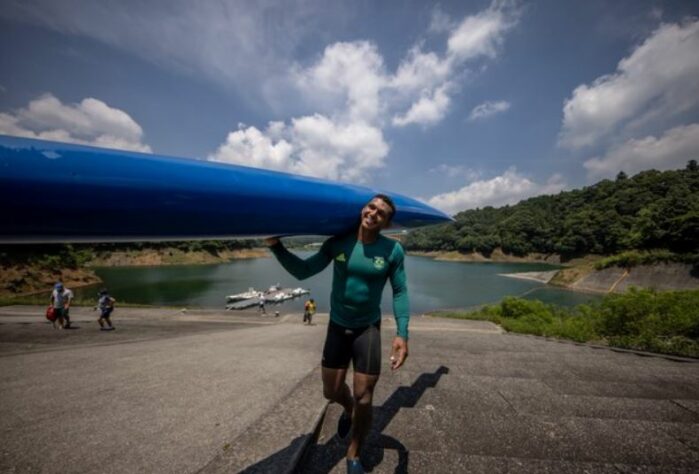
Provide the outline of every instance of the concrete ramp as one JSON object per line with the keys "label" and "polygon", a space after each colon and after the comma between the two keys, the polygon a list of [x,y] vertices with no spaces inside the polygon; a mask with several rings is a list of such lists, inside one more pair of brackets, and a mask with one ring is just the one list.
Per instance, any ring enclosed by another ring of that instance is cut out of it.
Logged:
{"label": "concrete ramp", "polygon": [[699,278],[692,275],[692,266],[685,264],[678,264],[662,264],[651,266],[641,266],[632,268],[629,272],[628,276],[621,281],[614,290],[617,292],[622,292],[633,286],[644,288],[651,288],[659,290],[692,290],[699,289]]}
{"label": "concrete ramp", "polygon": [[[414,472],[419,473],[491,472],[604,473],[671,472],[699,472],[699,362],[682,362],[530,337],[507,334],[486,334],[463,331],[415,331],[410,342],[411,355],[404,368],[394,373],[385,367],[375,395],[374,424],[361,459],[367,470],[374,473]],[[341,409],[331,404],[317,438],[297,472],[310,473],[345,473],[344,455],[347,446],[334,435]],[[383,331],[384,340],[390,340],[391,331]]]}
{"label": "concrete ramp", "polygon": [[589,273],[571,285],[571,288],[575,290],[598,292],[607,293],[619,283],[627,274],[626,270],[617,267],[613,267]]}
{"label": "concrete ramp", "polygon": [[699,278],[693,274],[692,265],[675,263],[639,266],[628,269],[613,267],[593,272],[583,277],[571,285],[574,290],[590,291],[607,293],[612,292],[621,293],[633,286],[641,288],[649,288],[659,290],[688,290],[699,289]]}

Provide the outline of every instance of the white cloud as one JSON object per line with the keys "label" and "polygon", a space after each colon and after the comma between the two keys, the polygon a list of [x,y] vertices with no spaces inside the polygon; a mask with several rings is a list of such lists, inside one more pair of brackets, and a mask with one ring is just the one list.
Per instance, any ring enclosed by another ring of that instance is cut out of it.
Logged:
{"label": "white cloud", "polygon": [[539,184],[518,173],[515,168],[509,168],[503,175],[487,180],[475,181],[455,191],[437,195],[427,200],[429,204],[450,214],[454,214],[461,211],[488,206],[502,206],[508,204],[514,204],[526,198],[544,194],[554,194],[561,191],[565,187],[565,183],[560,175],[554,175],[545,183]]}
{"label": "white cloud", "polygon": [[386,83],[386,76],[383,70],[383,59],[375,45],[366,41],[335,43],[326,47],[321,58],[317,63],[306,69],[295,66],[294,71],[296,84],[311,100],[320,98],[330,102],[334,109],[341,108],[350,119],[369,121],[375,120],[378,116],[380,109],[379,93]]}
{"label": "white cloud", "polygon": [[366,181],[371,170],[383,166],[383,161],[388,152],[388,147],[379,128],[360,122],[343,123],[334,121],[327,117],[318,114],[294,119],[289,126],[277,122],[270,123],[265,135],[254,127],[241,127],[238,131],[230,133],[226,141],[209,159],[211,160],[265,168],[330,179],[349,181]]}
{"label": "white cloud", "polygon": [[487,101],[473,108],[469,116],[469,120],[473,121],[490,117],[499,113],[505,112],[510,109],[511,104],[506,101]]}
{"label": "white cloud", "polygon": [[[289,142],[282,138],[277,123],[270,123],[267,131],[269,137],[255,127],[245,127],[240,123],[238,131],[230,132],[225,143],[209,158],[213,160],[232,163],[261,168],[281,170],[286,170],[293,148]],[[277,136],[276,140],[270,136]]]}
{"label": "white cloud", "polygon": [[699,155],[699,123],[685,126],[679,126],[667,131],[659,138],[652,136],[636,139],[631,139],[624,143],[611,149],[606,155],[588,160],[584,164],[591,178],[613,177],[620,171],[632,174],[647,169],[665,170],[683,168],[690,159],[696,159]]}
{"label": "white cloud", "polygon": [[504,4],[494,2],[491,7],[482,12],[465,18],[451,34],[448,41],[448,55],[460,61],[472,59],[480,56],[495,57],[504,40],[505,32],[514,25],[515,19],[508,14],[513,10],[508,10]]}
{"label": "white cloud", "polygon": [[414,46],[408,53],[406,58],[402,61],[393,77],[391,78],[390,87],[400,93],[406,94],[410,94],[427,89],[431,89],[448,80],[453,71],[453,67],[452,63],[433,52],[423,52],[420,47]]}
{"label": "white cloud", "polygon": [[620,61],[615,73],[597,78],[591,85],[583,84],[574,90],[571,98],[565,102],[563,124],[559,142],[564,146],[575,149],[597,144],[601,139],[622,131],[628,132],[642,125],[648,126],[654,124],[658,127],[688,111],[696,110],[699,106],[699,19],[681,24],[663,24],[627,57]]}
{"label": "white cloud", "polygon": [[418,101],[414,103],[408,111],[402,116],[398,115],[393,118],[393,124],[399,126],[415,123],[426,125],[433,124],[440,121],[446,115],[450,100],[447,92],[449,84],[445,84],[444,86],[440,87],[429,93],[425,93]]}
{"label": "white cloud", "polygon": [[28,106],[11,113],[0,113],[0,133],[9,135],[91,145],[135,151],[150,152],[150,147],[142,142],[144,130],[125,111],[111,107],[98,99],[87,98],[76,104],[64,104],[51,94],[45,94],[31,101]]}
{"label": "white cloud", "polygon": [[[443,28],[450,24],[449,37],[458,36],[443,55],[423,50],[421,46],[412,46],[394,73],[386,70],[385,61],[376,45],[368,41],[339,42],[328,45],[316,60],[307,65],[295,64],[289,68],[290,83],[317,112],[268,125],[266,130],[244,126],[230,133],[224,142],[208,159],[348,181],[367,181],[372,171],[383,166],[390,147],[384,139],[382,130],[389,122],[398,127],[413,124],[429,125],[437,123],[447,115],[456,83],[455,78],[464,73],[464,62],[480,57],[491,58],[496,55],[506,31],[513,25],[516,14],[512,8],[496,2],[486,10],[471,17],[473,21],[451,22],[444,18],[439,19]],[[464,25],[480,25],[487,23],[477,38],[465,39]]]}
{"label": "white cloud", "polygon": [[401,63],[390,83],[400,98],[417,94],[406,112],[395,114],[391,123],[397,126],[412,124],[431,125],[446,117],[451,100],[449,95],[456,90],[454,77],[464,74],[466,62],[482,58],[494,59],[499,54],[507,32],[517,23],[520,13],[511,3],[494,1],[490,7],[478,13],[466,17],[456,24],[450,21],[437,9],[433,15],[431,27],[431,31],[449,30],[445,55],[440,56],[432,52],[423,52],[420,46],[415,46]]}

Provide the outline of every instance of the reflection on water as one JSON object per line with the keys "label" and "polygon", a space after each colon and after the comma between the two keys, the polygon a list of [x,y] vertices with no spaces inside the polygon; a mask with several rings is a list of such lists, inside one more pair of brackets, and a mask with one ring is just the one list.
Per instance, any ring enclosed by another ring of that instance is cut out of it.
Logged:
{"label": "reflection on water", "polygon": [[[264,290],[276,282],[285,287],[303,287],[311,290],[311,297],[315,298],[320,312],[327,312],[331,285],[331,265],[319,274],[301,282],[286,273],[274,258],[257,258],[216,265],[199,265],[156,267],[101,268],[96,271],[117,301],[132,303],[189,307],[224,308],[226,295],[244,291],[251,287]],[[441,262],[429,258],[408,256],[406,260],[412,314],[436,309],[472,307],[496,302],[509,295],[526,297],[566,306],[588,302],[600,297],[548,287],[537,282],[503,277],[498,274],[505,273],[552,270],[551,266],[546,264]],[[283,311],[301,311],[305,297],[283,303]],[[390,285],[386,285],[382,306],[384,313],[392,313]],[[95,292],[95,288],[79,290],[78,296],[87,296]],[[312,254],[306,252],[296,252],[304,257]]]}

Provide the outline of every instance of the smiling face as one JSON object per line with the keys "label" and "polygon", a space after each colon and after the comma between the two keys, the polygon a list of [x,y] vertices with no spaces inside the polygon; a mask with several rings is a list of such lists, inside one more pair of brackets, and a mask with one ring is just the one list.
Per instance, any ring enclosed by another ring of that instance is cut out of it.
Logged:
{"label": "smiling face", "polygon": [[390,205],[380,198],[376,197],[364,206],[361,212],[361,226],[363,230],[377,232],[389,225],[391,220],[393,211]]}

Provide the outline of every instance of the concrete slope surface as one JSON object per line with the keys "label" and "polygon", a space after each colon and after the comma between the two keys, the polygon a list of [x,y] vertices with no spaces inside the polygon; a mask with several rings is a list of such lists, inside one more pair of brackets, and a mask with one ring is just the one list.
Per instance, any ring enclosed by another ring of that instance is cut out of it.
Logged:
{"label": "concrete slope surface", "polygon": [[[324,327],[298,324],[250,324],[230,322],[206,322],[198,315],[190,322],[167,320],[143,310],[144,318],[119,318],[119,308],[114,315],[116,331],[100,332],[95,322],[84,320],[83,310],[76,308],[74,320],[81,329],[56,331],[44,323],[7,322],[22,315],[21,311],[5,311],[0,316],[0,348],[9,345],[9,350],[0,350],[0,472],[111,473],[140,472],[156,473],[197,472],[265,413],[278,404],[299,382],[318,366]],[[28,332],[41,342],[41,350],[37,352]],[[20,345],[11,342],[17,333],[24,338]]]}
{"label": "concrete slope surface", "polygon": [[[325,414],[318,367],[328,316],[318,315],[313,326],[302,326],[300,314],[264,318],[253,313],[181,312],[165,309],[131,309],[115,313],[116,332],[99,332],[90,311],[75,307],[74,320],[80,329],[57,332],[41,321],[41,308],[0,308],[0,472],[209,473],[220,472],[344,472],[344,445],[334,436],[339,408],[330,404]],[[410,356],[404,368],[392,373],[387,366],[388,347],[396,328],[390,318],[383,319],[384,371],[376,391],[373,427],[361,459],[371,472],[447,472],[699,472],[699,364],[504,333],[492,323],[416,317],[411,323]],[[310,438],[317,425],[317,438]]]}
{"label": "concrete slope surface", "polygon": [[[560,473],[605,472],[699,472],[699,362],[681,362],[523,336],[483,332],[482,323],[463,322],[460,330],[434,331],[423,317],[424,328],[414,324],[410,343],[411,355],[404,369],[392,374],[386,364],[376,392],[373,428],[362,456],[365,467],[375,473],[535,472]],[[317,441],[308,451],[298,472],[310,473],[345,472],[343,455],[346,447],[335,435],[337,419],[341,411],[337,405],[330,405]],[[391,328],[383,331],[385,342],[392,336]],[[445,326],[442,321],[434,320],[434,326]]]}

